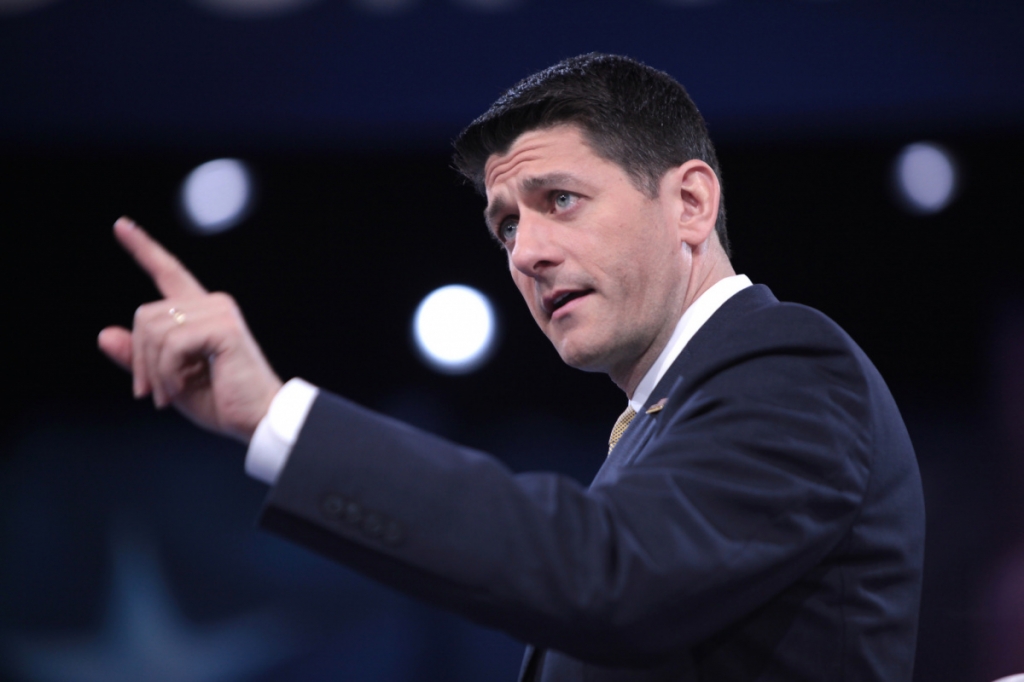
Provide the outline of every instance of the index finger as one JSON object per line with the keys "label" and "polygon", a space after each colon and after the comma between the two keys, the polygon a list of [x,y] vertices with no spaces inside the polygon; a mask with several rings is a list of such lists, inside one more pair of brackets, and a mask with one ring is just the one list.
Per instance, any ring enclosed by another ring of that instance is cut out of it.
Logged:
{"label": "index finger", "polygon": [[151,277],[161,294],[166,298],[174,297],[187,298],[203,295],[206,291],[190,272],[169,252],[130,219],[123,216],[114,223],[114,231],[118,240],[145,272]]}

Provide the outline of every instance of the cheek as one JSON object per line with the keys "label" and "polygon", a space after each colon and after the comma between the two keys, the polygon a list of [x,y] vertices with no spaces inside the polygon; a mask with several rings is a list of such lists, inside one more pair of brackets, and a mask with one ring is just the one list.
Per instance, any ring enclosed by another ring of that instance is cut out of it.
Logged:
{"label": "cheek", "polygon": [[618,296],[625,301],[627,317],[645,316],[650,310],[663,306],[679,284],[680,257],[672,240],[650,238],[646,241],[638,239],[622,243],[610,275],[613,288]]}
{"label": "cheek", "polygon": [[536,318],[537,316],[534,287],[533,286],[533,280],[519,272],[514,268],[510,268],[512,280],[514,284],[520,293],[532,315]]}

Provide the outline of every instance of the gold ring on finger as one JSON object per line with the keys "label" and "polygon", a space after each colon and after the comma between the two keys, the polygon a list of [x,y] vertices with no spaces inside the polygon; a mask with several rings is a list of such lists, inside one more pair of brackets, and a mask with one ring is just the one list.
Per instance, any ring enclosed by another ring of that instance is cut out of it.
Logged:
{"label": "gold ring on finger", "polygon": [[169,314],[176,324],[181,325],[185,322],[186,316],[184,312],[172,307],[169,311]]}

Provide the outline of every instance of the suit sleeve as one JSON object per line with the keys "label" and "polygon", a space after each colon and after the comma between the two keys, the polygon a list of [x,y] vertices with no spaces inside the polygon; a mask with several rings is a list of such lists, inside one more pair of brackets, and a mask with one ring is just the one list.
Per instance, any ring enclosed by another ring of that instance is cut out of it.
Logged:
{"label": "suit sleeve", "polygon": [[740,619],[801,578],[838,545],[854,521],[870,476],[871,440],[864,373],[840,333],[797,313],[797,320],[778,320],[756,335],[738,333],[714,350],[716,359],[674,391],[649,442],[630,463],[587,488],[554,474],[513,474],[494,458],[453,444],[322,392],[315,402],[286,467],[269,495],[262,524],[399,590],[535,644],[557,649],[582,660],[607,665],[654,665]]}

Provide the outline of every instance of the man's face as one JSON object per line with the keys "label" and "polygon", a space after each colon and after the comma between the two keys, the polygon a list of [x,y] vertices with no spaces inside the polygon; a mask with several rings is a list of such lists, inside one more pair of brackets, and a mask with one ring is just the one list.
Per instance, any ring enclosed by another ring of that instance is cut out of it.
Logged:
{"label": "man's face", "polygon": [[490,157],[485,167],[488,227],[507,249],[512,276],[538,324],[567,364],[581,369],[608,372],[618,383],[645,359],[651,364],[668,340],[682,312],[690,261],[680,238],[670,190],[663,189],[655,200],[637,189],[623,169],[595,153],[576,126],[564,125],[522,134],[504,155]]}

